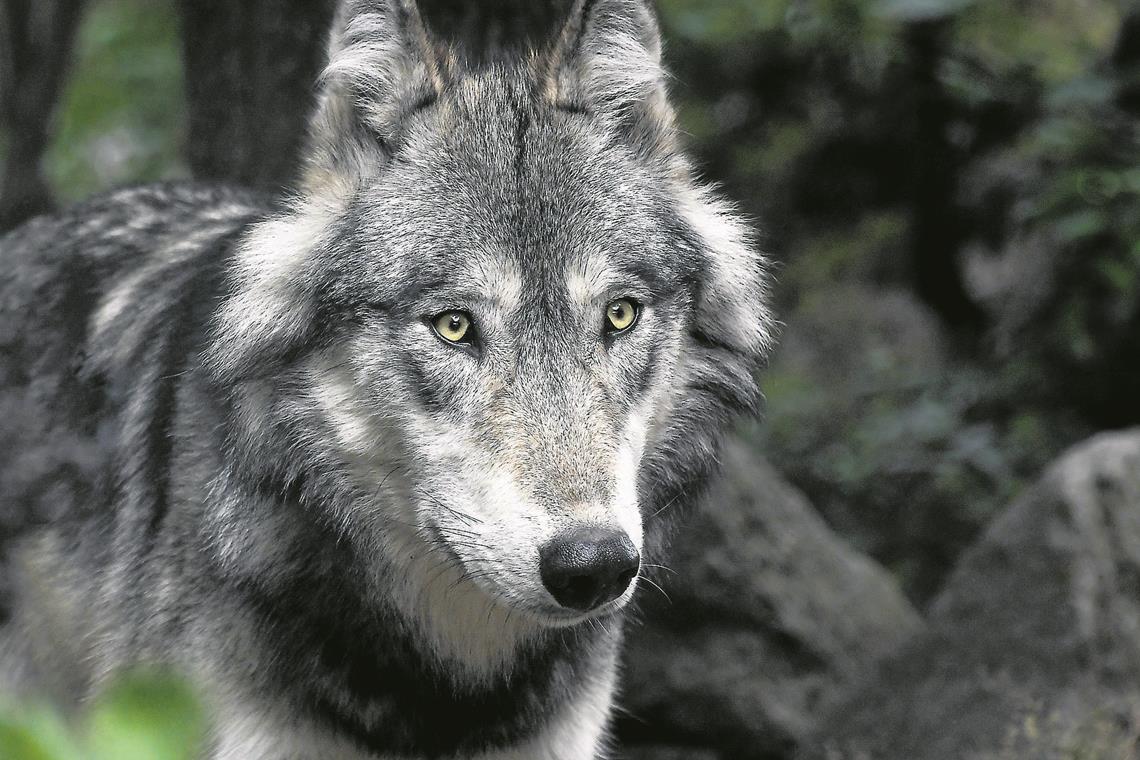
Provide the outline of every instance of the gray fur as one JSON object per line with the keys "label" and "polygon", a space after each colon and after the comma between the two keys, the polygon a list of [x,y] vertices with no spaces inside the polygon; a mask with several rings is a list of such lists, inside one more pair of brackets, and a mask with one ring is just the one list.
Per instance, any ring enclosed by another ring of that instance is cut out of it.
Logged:
{"label": "gray fur", "polygon": [[[193,677],[217,715],[212,752],[217,758],[345,757],[586,758],[603,754],[623,609],[637,587],[588,616],[560,609],[538,579],[538,547],[562,531],[587,524],[623,530],[650,563],[660,551],[669,519],[692,503],[715,468],[721,438],[738,415],[754,412],[760,398],[755,375],[772,339],[764,264],[735,213],[697,181],[677,145],[654,15],[636,0],[582,0],[552,50],[467,71],[429,32],[406,0],[348,0],[337,17],[303,184],[280,205],[228,189],[169,186],[123,190],[26,226],[0,241],[3,268],[0,379],[2,512],[10,619],[0,632],[10,691],[48,693],[65,705],[81,701],[125,665],[148,661],[172,665]],[[429,317],[454,308],[474,316],[479,343],[456,347],[433,334]],[[627,296],[642,304],[640,320],[626,334],[604,334],[605,304]]]}

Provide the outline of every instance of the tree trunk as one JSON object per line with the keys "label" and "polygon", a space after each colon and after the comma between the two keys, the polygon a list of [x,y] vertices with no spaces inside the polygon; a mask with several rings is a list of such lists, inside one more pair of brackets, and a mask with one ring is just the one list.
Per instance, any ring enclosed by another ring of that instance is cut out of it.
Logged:
{"label": "tree trunk", "polygon": [[[180,0],[189,120],[188,161],[197,178],[232,182],[274,191],[287,187],[295,177],[305,140],[306,122],[314,104],[317,77],[324,64],[326,43],[335,7],[335,0]],[[555,32],[570,0],[487,0],[478,3],[461,0],[421,0],[421,7],[429,26],[441,36],[461,43],[471,59],[481,59],[528,39],[539,45]]]}
{"label": "tree trunk", "polygon": [[179,0],[189,121],[187,159],[196,178],[231,182],[273,191],[286,187],[294,177],[305,136],[305,125],[314,102],[315,82],[323,64],[324,48],[334,8],[332,0]]}
{"label": "tree trunk", "polygon": [[8,229],[33,216],[50,210],[55,205],[40,169],[40,162],[48,143],[51,119],[69,59],[75,32],[83,7],[83,0],[0,0],[0,131],[7,140],[7,148],[0,180],[0,231]]}
{"label": "tree trunk", "polygon": [[905,38],[913,70],[916,99],[916,123],[912,210],[913,216],[911,247],[916,292],[939,316],[965,349],[974,350],[985,328],[985,314],[967,292],[958,257],[963,236],[957,197],[958,189],[957,160],[947,134],[947,128],[953,116],[953,104],[938,80],[938,66],[944,58],[948,21],[937,20],[915,23],[909,27]]}

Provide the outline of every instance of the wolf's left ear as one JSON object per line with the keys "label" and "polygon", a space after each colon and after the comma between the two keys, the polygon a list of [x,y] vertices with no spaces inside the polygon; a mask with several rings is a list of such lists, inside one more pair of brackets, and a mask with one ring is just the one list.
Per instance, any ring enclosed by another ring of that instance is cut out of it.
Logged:
{"label": "wolf's left ear", "polygon": [[560,107],[590,112],[608,120],[625,134],[639,151],[649,154],[673,148],[673,112],[668,102],[665,84],[666,75],[661,58],[661,37],[655,13],[645,0],[575,0],[568,19],[551,50],[544,59],[545,91],[548,98]]}
{"label": "wolf's left ear", "polygon": [[414,0],[341,0],[331,33],[328,64],[322,76],[318,106],[310,125],[311,140],[309,182],[330,172],[336,177],[352,177],[376,163],[376,150],[390,150],[397,139],[403,119],[417,108],[439,96],[448,78],[449,57],[428,32]]}

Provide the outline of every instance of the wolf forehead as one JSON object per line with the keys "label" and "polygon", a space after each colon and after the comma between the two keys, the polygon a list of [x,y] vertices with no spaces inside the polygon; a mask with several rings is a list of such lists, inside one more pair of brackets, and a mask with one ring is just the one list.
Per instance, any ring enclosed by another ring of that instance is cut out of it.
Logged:
{"label": "wolf forehead", "polygon": [[530,94],[520,73],[482,72],[457,83],[454,90],[405,117],[402,140],[392,148],[381,173],[359,183],[346,210],[314,262],[328,273],[345,272],[344,294],[377,298],[394,307],[419,296],[425,288],[463,279],[494,280],[504,275],[519,282],[497,282],[504,290],[515,284],[528,294],[553,282],[579,284],[579,289],[595,294],[636,282],[655,297],[679,292],[698,279],[702,264],[694,231],[686,227],[656,166],[639,159],[628,147],[596,127],[589,114],[565,109]]}
{"label": "wolf forehead", "polygon": [[689,328],[707,350],[739,356],[741,376],[766,353],[772,334],[765,263],[733,209],[697,180],[677,141],[653,15],[637,0],[579,0],[556,46],[527,58],[468,67],[431,41],[410,3],[399,0],[347,0],[332,46],[322,94],[312,123],[309,161],[296,198],[277,216],[253,227],[239,246],[207,361],[221,380],[234,381],[259,375],[302,351],[336,340],[337,316],[357,312],[365,319],[383,305],[405,316],[430,316],[425,307],[455,308],[464,304],[428,303],[425,291],[441,282],[488,291],[478,281],[495,282],[552,312],[587,314],[587,301],[642,294],[645,300],[675,296],[672,303],[692,307],[674,326]]}

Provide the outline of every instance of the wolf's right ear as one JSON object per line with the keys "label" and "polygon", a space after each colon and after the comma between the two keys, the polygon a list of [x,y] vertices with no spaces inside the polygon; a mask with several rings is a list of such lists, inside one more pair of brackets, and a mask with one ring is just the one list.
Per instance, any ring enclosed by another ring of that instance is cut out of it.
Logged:
{"label": "wolf's right ear", "polygon": [[449,76],[449,55],[432,39],[413,0],[340,0],[329,43],[329,60],[321,79],[318,106],[310,124],[309,166],[304,183],[310,187],[338,179],[352,179],[368,173],[377,165],[377,151],[390,151],[398,136],[401,121],[409,112],[440,95]]}

